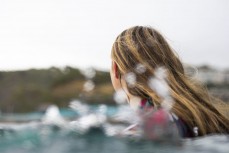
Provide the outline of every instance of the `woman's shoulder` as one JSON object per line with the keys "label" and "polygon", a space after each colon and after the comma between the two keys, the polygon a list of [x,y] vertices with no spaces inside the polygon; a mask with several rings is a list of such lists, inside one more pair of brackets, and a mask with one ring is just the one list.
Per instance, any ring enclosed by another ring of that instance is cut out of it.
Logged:
{"label": "woman's shoulder", "polygon": [[176,136],[184,138],[194,137],[194,136],[198,135],[198,133],[194,133],[199,129],[191,129],[185,122],[185,121],[180,118],[175,114],[164,110],[165,109],[156,109],[151,101],[143,99],[140,103],[138,117],[140,118],[141,122],[139,123],[133,124],[126,128],[123,132],[128,135],[139,135],[139,133],[141,133],[146,137],[150,139],[157,139],[157,138],[169,135],[172,136]]}

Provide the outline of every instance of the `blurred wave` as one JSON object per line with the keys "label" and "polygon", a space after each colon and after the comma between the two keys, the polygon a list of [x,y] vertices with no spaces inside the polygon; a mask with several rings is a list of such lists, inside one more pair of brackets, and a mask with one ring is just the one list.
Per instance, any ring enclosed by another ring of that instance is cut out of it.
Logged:
{"label": "blurred wave", "polygon": [[180,152],[184,153],[188,152],[225,153],[229,152],[229,135],[214,135],[193,139],[179,139],[179,141],[158,141],[142,139],[142,137],[134,137],[130,134],[123,135],[123,131],[130,125],[136,124],[136,117],[132,110],[128,106],[122,105],[117,107],[104,105],[90,105],[84,104],[76,100],[70,103],[70,109],[60,109],[54,105],[49,106],[46,112],[34,114],[35,113],[24,115],[24,121],[11,114],[11,118],[8,116],[1,116],[1,120],[12,119],[9,121],[0,123],[0,153],[32,153],[40,152],[45,153],[67,153],[80,152],[84,153],[95,152],[105,153],[110,152],[116,153],[121,152],[132,152],[136,153],[143,152],[163,152],[167,153]]}

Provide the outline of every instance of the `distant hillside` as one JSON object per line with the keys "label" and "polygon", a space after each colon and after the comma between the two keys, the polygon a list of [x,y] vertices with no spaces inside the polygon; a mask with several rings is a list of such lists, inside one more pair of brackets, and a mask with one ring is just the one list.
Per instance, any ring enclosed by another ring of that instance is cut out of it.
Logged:
{"label": "distant hillside", "polygon": [[[104,103],[107,104],[115,104],[113,98],[113,93],[114,91],[110,80],[110,76],[108,72],[96,71],[92,69],[95,76],[91,78],[88,83],[88,76],[83,73],[78,69],[70,67],[67,67],[63,69],[53,67],[48,69],[32,69],[24,71],[12,71],[0,72],[0,112],[27,112],[37,110],[45,110],[47,106],[51,104],[55,104],[61,107],[67,107],[69,103],[72,99],[79,99],[82,101],[92,104]],[[214,96],[219,97],[225,101],[225,102],[229,102],[229,94],[228,71],[225,71],[225,81],[218,82],[214,83],[214,82],[205,81],[206,85]],[[206,72],[206,67],[202,76],[202,80],[206,78],[209,78],[208,71],[210,71],[212,77],[216,72],[213,73],[211,69]],[[90,86],[88,87],[94,90],[86,90],[84,86]],[[93,83],[91,87],[91,83]]]}
{"label": "distant hillside", "polygon": [[110,77],[108,72],[96,71],[95,77],[91,79],[94,83],[96,87],[92,90],[87,92],[84,89],[84,84],[87,80],[83,74],[77,69],[71,67],[67,67],[63,69],[53,67],[49,69],[32,69],[25,71],[4,72],[0,72],[0,110],[3,112],[25,112],[37,110],[44,110],[47,106],[51,104],[55,104],[61,107],[65,107],[68,106],[69,101],[73,99],[79,99],[86,102],[91,103],[101,103],[114,104],[113,97],[113,89],[110,81]]}

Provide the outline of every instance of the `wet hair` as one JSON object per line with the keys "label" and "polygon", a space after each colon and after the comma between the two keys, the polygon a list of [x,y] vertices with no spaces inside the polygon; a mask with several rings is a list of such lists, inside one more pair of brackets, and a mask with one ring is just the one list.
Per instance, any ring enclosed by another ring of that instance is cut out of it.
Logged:
{"label": "wet hair", "polygon": [[[190,128],[198,127],[199,133],[200,136],[212,133],[229,133],[229,120],[213,103],[220,102],[208,94],[207,90],[198,82],[186,75],[184,69],[183,65],[178,57],[162,35],[156,30],[150,27],[140,26],[136,26],[123,31],[116,39],[112,47],[112,51],[111,56],[113,61],[115,61],[118,66],[118,71],[122,76],[131,72],[135,74],[136,80],[134,86],[127,86],[128,93],[141,98],[151,98],[156,106],[160,106],[162,102],[161,98],[149,85],[149,78],[155,75],[155,71],[158,67],[162,67],[166,69],[167,78],[166,78],[171,96],[175,103],[172,107],[171,111],[184,121],[188,126]],[[136,69],[140,63],[144,68],[144,72],[140,73]]]}

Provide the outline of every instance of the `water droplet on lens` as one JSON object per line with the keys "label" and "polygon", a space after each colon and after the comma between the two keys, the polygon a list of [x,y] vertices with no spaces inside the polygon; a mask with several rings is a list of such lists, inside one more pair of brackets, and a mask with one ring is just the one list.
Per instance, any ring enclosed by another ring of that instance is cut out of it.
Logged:
{"label": "water droplet on lens", "polygon": [[169,96],[169,91],[168,86],[165,81],[157,79],[158,78],[151,77],[149,80],[148,84],[150,88],[156,92],[160,97],[164,98]]}
{"label": "water droplet on lens", "polygon": [[127,73],[125,76],[125,79],[127,83],[128,86],[130,87],[134,87],[134,86],[136,82],[136,76],[133,72],[129,72],[131,73]]}
{"label": "water droplet on lens", "polygon": [[158,67],[155,71],[154,76],[155,74],[155,78],[156,77],[159,79],[165,80],[167,76],[167,73],[165,72],[167,72],[165,68],[163,67]]}
{"label": "water droplet on lens", "polygon": [[194,127],[193,130],[195,136],[198,136],[198,127]]}
{"label": "water droplet on lens", "polygon": [[117,104],[122,104],[126,103],[127,97],[126,92],[125,94],[124,90],[121,89],[117,91],[114,93],[114,99]]}
{"label": "water droplet on lens", "polygon": [[96,73],[95,69],[93,68],[86,68],[88,69],[81,70],[81,72],[87,79],[91,79],[95,77]]}
{"label": "water droplet on lens", "polygon": [[169,86],[166,80],[167,76],[166,69],[162,67],[160,67],[156,69],[154,73],[154,77],[151,77],[148,82],[149,87],[153,90],[154,90],[156,94],[160,97],[162,101],[161,106],[167,111],[171,110],[171,109],[173,106],[174,102],[170,95]]}
{"label": "water droplet on lens", "polygon": [[185,75],[186,75],[191,78],[197,78],[198,73],[198,69],[196,67],[188,65],[184,65],[184,69]]}
{"label": "water droplet on lens", "polygon": [[83,88],[84,86],[84,91],[88,92],[94,89],[95,85],[93,81],[89,80],[85,82]]}
{"label": "water droplet on lens", "polygon": [[84,104],[77,100],[73,100],[75,101],[71,101],[69,107],[76,111],[77,112],[82,116],[89,113],[89,109],[90,110],[88,105]]}
{"label": "water droplet on lens", "polygon": [[140,64],[136,64],[138,65],[136,66],[135,70],[138,74],[142,74],[145,73],[146,69],[144,65]]}
{"label": "water droplet on lens", "polygon": [[104,104],[100,105],[99,104],[98,111],[101,115],[102,114],[106,114],[107,110],[107,106]]}

